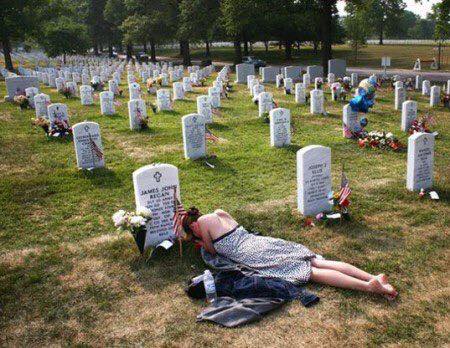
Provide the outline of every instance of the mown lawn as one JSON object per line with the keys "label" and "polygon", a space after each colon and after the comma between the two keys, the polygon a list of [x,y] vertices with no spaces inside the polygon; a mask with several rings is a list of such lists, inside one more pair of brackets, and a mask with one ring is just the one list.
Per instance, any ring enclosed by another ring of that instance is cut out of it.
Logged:
{"label": "mown lawn", "polygon": [[[182,154],[181,117],[196,110],[195,98],[207,89],[198,87],[185,101],[175,101],[175,111],[152,114],[149,131],[130,132],[126,105],[128,89],[122,84],[125,94],[115,116],[101,116],[98,98],[92,107],[81,107],[79,99],[66,100],[54,90],[43,88],[54,102],[67,102],[72,124],[88,119],[100,123],[107,166],[104,170],[85,172],[77,170],[72,141],[47,140],[42,131],[31,126],[34,110],[22,112],[11,104],[0,102],[0,202],[2,209],[0,220],[0,346],[86,345],[90,346],[123,345],[168,346],[357,346],[366,345],[443,346],[449,343],[449,304],[450,146],[450,112],[441,108],[430,110],[427,99],[416,93],[409,93],[410,97],[419,101],[420,114],[431,111],[437,121],[435,128],[440,134],[435,151],[435,187],[441,198],[437,203],[406,191],[406,154],[359,148],[354,141],[342,139],[341,114],[343,103],[326,101],[329,116],[310,116],[308,106],[296,106],[293,96],[285,96],[271,84],[267,86],[282,107],[290,108],[296,129],[292,146],[284,149],[269,148],[269,126],[260,119],[245,87],[237,85],[229,100],[223,100],[222,115],[210,129],[225,142],[209,145],[208,152],[217,154],[216,169],[210,169],[201,161],[185,161]],[[198,251],[186,245],[184,257],[180,259],[175,248],[165,257],[146,263],[140,258],[132,237],[115,231],[110,218],[118,208],[134,209],[132,171],[154,162],[175,164],[179,169],[184,206],[196,205],[205,212],[221,207],[228,211],[244,225],[265,234],[300,242],[327,258],[348,261],[371,272],[386,272],[401,294],[394,304],[370,295],[313,285],[307,286],[322,298],[317,306],[307,309],[298,302],[292,303],[258,323],[232,330],[194,322],[204,303],[191,301],[183,292],[185,281],[204,270]],[[333,184],[338,187],[343,162],[353,190],[351,210],[353,221],[328,226],[304,227],[303,217],[296,213],[296,150],[311,144],[331,146]],[[392,131],[406,144],[407,136],[400,131],[400,111],[394,111],[393,91],[383,90],[378,93],[376,106],[370,115],[368,129]],[[0,82],[0,95],[5,95],[5,83]]]}
{"label": "mown lawn", "polygon": [[[358,51],[358,57],[356,58],[354,53],[348,45],[335,45],[333,48],[333,57],[338,58],[345,59],[349,67],[368,67],[381,69],[381,57],[388,56],[392,57],[391,64],[391,68],[413,69],[414,63],[417,58],[423,60],[431,60],[438,57],[438,52],[435,46],[429,45],[367,45]],[[293,48],[291,61],[286,61],[285,56],[284,49],[280,50],[277,46],[270,46],[269,51],[265,51],[264,47],[255,46],[250,54],[264,60],[269,64],[288,64],[288,63],[305,65],[314,64],[321,64],[320,48],[316,54],[311,46],[303,46],[298,50]],[[234,56],[234,52],[233,47],[211,47],[211,53],[213,60],[220,61],[233,62]],[[450,70],[450,46],[445,46],[442,50],[442,70]],[[205,53],[203,48],[191,48],[191,54],[193,59],[204,59]],[[157,50],[158,55],[177,57],[179,54],[179,50]],[[430,70],[430,63],[422,63],[422,70]]]}

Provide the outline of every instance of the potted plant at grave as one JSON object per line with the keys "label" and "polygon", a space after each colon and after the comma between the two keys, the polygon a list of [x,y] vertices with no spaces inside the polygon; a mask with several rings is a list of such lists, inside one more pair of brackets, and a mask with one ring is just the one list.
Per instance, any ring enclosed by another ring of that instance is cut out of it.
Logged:
{"label": "potted plant at grave", "polygon": [[[123,232],[127,232],[131,233],[136,242],[138,246],[144,244],[146,232],[146,224],[152,220],[152,213],[150,209],[145,208],[141,208],[134,212],[129,212],[124,210],[120,210],[113,214],[112,219],[117,230]],[[140,249],[141,254],[145,251]]]}
{"label": "potted plant at grave", "polygon": [[27,109],[30,106],[28,98],[24,95],[16,95],[13,100],[14,100],[14,103],[19,106],[21,110]]}
{"label": "potted plant at grave", "polygon": [[32,122],[33,125],[36,126],[41,127],[44,131],[46,135],[49,135],[49,125],[50,127],[49,121],[42,117],[41,117],[34,119]]}
{"label": "potted plant at grave", "polygon": [[409,134],[411,135],[417,132],[430,133],[431,133],[431,131],[429,127],[430,125],[435,124],[435,122],[432,116],[428,114],[428,115],[423,116],[420,118],[413,121],[408,131]]}
{"label": "potted plant at grave", "polygon": [[449,108],[450,108],[450,94],[446,93],[444,93],[441,99],[442,102],[444,107]]}
{"label": "potted plant at grave", "polygon": [[72,92],[70,88],[66,87],[64,87],[63,89],[62,87],[61,94],[63,94],[64,95],[66,99],[68,99],[72,97]]}

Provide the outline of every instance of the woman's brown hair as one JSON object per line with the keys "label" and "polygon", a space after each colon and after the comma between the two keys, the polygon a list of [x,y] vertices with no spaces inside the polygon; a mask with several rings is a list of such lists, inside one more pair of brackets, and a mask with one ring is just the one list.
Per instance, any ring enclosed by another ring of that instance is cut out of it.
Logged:
{"label": "woman's brown hair", "polygon": [[191,230],[190,226],[192,223],[197,221],[201,216],[202,215],[199,210],[195,207],[191,207],[187,210],[187,214],[183,221],[183,227],[184,231],[188,234],[193,235],[193,231]]}

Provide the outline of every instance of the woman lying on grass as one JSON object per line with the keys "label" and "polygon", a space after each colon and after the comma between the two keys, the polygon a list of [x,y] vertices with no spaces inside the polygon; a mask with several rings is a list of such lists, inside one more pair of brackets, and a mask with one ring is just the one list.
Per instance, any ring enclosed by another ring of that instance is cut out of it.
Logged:
{"label": "woman lying on grass", "polygon": [[387,277],[383,274],[375,276],[347,263],[320,259],[312,252],[303,245],[281,239],[250,234],[232,218],[230,214],[222,210],[217,210],[210,214],[202,215],[197,208],[190,208],[183,222],[183,227],[187,235],[186,239],[195,241],[213,255],[217,253],[237,263],[258,271],[263,276],[279,278],[296,283],[305,283],[310,281],[347,289],[357,290],[379,294],[390,300],[394,300],[398,293],[388,282]]}

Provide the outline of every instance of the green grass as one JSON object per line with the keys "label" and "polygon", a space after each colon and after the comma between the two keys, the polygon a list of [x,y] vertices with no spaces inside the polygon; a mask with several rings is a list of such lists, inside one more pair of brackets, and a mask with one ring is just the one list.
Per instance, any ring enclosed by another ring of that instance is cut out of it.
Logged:
{"label": "green grass", "polygon": [[[381,68],[381,57],[388,56],[392,58],[391,63],[393,68],[412,69],[417,58],[424,60],[431,60],[438,55],[435,46],[427,45],[367,45],[358,51],[358,58],[355,60],[355,54],[348,45],[337,45],[333,47],[333,57],[347,59],[347,65],[351,67],[364,67]],[[269,51],[265,51],[264,47],[255,47],[250,54],[264,60],[269,64],[288,64],[292,63],[303,64],[321,64],[320,48],[316,54],[311,46],[302,46],[300,50],[293,49],[292,60],[286,62],[284,50],[280,50],[277,46],[270,46]],[[234,52],[233,47],[214,47],[210,49],[213,61],[233,62],[234,56]],[[442,53],[442,70],[450,70],[450,46],[444,46]],[[192,59],[204,59],[205,54],[203,48],[192,48],[191,53]],[[157,54],[164,56],[178,57],[179,50],[166,50],[158,50]],[[429,70],[430,63],[422,63],[422,70]]]}
{"label": "green grass", "polygon": [[[100,123],[107,168],[92,173],[77,170],[73,142],[46,139],[42,131],[31,126],[34,110],[22,112],[12,104],[0,102],[0,202],[2,209],[0,220],[0,345],[7,346],[76,345],[221,346],[225,344],[234,346],[333,345],[392,345],[443,346],[448,344],[448,279],[450,182],[449,111],[442,108],[431,109],[438,124],[433,128],[441,134],[436,142],[435,187],[442,199],[438,202],[419,198],[405,189],[406,154],[359,148],[354,141],[342,139],[341,121],[342,103],[325,102],[329,117],[310,115],[308,107],[295,105],[293,96],[285,96],[271,84],[267,86],[281,106],[290,108],[296,129],[291,147],[277,150],[269,147],[269,126],[257,117],[257,110],[244,86],[236,86],[229,100],[223,100],[222,115],[210,129],[227,142],[208,145],[208,152],[217,154],[216,169],[209,169],[200,161],[185,161],[182,152],[181,117],[196,110],[195,97],[205,92],[205,88],[187,94],[187,100],[175,102],[175,111],[151,114],[150,130],[130,132],[126,107],[127,89],[123,84],[125,94],[115,116],[101,116],[98,100],[92,107],[82,107],[78,99],[66,100],[48,87],[42,89],[54,102],[67,102],[72,124],[88,119]],[[183,293],[184,282],[205,268],[198,254],[191,246],[186,246],[184,257],[180,260],[176,250],[147,264],[141,259],[131,237],[115,231],[109,217],[119,208],[134,209],[132,172],[141,166],[155,162],[175,164],[180,170],[181,193],[185,207],[194,204],[206,212],[220,207],[230,212],[245,226],[269,235],[300,242],[328,258],[347,261],[372,272],[386,272],[400,292],[400,298],[392,304],[371,295],[313,285],[307,286],[322,297],[320,304],[307,310],[296,301],[259,323],[235,330],[227,330],[211,325],[194,323],[204,304],[190,301]],[[307,228],[303,226],[303,219],[296,211],[296,151],[312,143],[332,147],[332,174],[334,187],[339,183],[341,165],[344,161],[353,192],[351,210],[353,220],[347,223]],[[393,110],[393,91],[383,90],[378,93],[376,106],[369,116],[369,130],[390,130],[406,144],[407,136],[400,131],[400,112]],[[410,97],[419,101],[420,114],[430,111],[427,99],[416,93],[409,93]],[[5,95],[5,83],[0,82],[0,95]]]}

